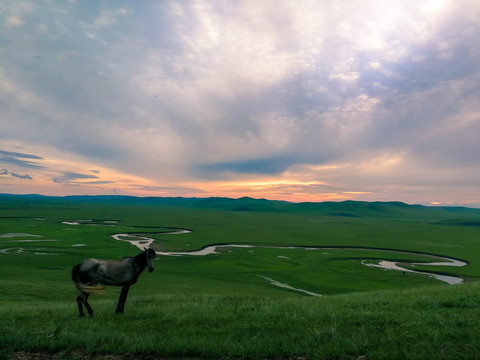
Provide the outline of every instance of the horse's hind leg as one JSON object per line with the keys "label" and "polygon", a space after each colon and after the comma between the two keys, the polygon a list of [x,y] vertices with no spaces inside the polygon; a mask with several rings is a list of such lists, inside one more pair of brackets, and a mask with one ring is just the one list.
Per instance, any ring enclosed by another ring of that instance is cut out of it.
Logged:
{"label": "horse's hind leg", "polygon": [[92,308],[88,302],[87,300],[89,296],[89,294],[86,294],[84,297],[84,304],[87,309],[88,312],[90,316],[93,316],[94,312]]}
{"label": "horse's hind leg", "polygon": [[78,306],[79,312],[79,316],[81,317],[85,317],[85,315],[83,311],[83,300],[82,295],[78,295],[76,299]]}
{"label": "horse's hind leg", "polygon": [[92,308],[87,301],[89,294],[83,294],[83,293],[77,297],[77,301],[79,312],[79,316],[81,317],[85,317],[82,304],[83,306],[84,304],[90,316],[93,316],[93,312],[94,313]]}

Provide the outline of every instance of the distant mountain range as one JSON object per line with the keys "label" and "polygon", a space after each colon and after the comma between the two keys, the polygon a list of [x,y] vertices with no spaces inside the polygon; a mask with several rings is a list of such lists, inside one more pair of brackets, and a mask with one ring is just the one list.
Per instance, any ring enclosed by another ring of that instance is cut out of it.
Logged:
{"label": "distant mountain range", "polygon": [[424,217],[430,215],[447,219],[443,223],[451,225],[459,225],[480,226],[480,209],[476,209],[464,207],[409,205],[402,202],[393,201],[389,202],[376,202],[354,201],[350,200],[338,202],[310,202],[296,203],[284,201],[261,199],[246,197],[236,199],[220,197],[198,198],[170,197],[141,197],[117,195],[102,195],[94,196],[82,195],[58,197],[53,196],[0,194],[0,201],[7,200],[61,202],[91,202],[117,204],[128,204],[170,206],[204,209],[210,209],[231,211],[309,213],[321,215],[352,218],[357,217]]}

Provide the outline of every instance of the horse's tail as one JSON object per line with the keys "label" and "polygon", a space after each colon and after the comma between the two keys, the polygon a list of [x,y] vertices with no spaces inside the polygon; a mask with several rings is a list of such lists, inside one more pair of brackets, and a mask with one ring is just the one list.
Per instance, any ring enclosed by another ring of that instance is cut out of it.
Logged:
{"label": "horse's tail", "polygon": [[72,281],[74,282],[75,286],[81,293],[86,294],[98,294],[103,295],[104,293],[104,287],[101,283],[94,285],[87,285],[81,282],[80,275],[80,264],[76,264],[72,269]]}
{"label": "horse's tail", "polygon": [[102,284],[92,285],[86,285],[82,283],[75,283],[76,288],[81,292],[84,293],[93,294],[104,295],[105,293],[105,288]]}

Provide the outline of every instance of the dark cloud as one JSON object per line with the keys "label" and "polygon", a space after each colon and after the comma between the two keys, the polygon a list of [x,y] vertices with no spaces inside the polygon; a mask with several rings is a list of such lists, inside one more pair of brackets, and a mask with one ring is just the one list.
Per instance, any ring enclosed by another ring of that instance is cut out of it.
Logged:
{"label": "dark cloud", "polygon": [[28,160],[24,160],[22,159],[43,160],[43,158],[39,156],[28,154],[0,150],[0,163],[4,163],[27,168],[38,169],[44,169],[44,167],[37,162]]}
{"label": "dark cloud", "polygon": [[97,181],[93,181],[81,182],[81,184],[97,185],[108,184],[114,184],[117,182],[113,181],[104,180],[101,180]]}
{"label": "dark cloud", "polygon": [[77,180],[94,179],[98,179],[98,176],[92,175],[83,174],[72,172],[63,172],[61,176],[60,177],[56,177],[51,180],[56,183],[73,183]]}
{"label": "dark cloud", "polygon": [[1,169],[0,171],[0,175],[10,175],[17,178],[24,179],[32,180],[32,178],[31,176],[27,174],[25,175],[21,175],[14,172],[9,171],[6,169]]}
{"label": "dark cloud", "polygon": [[198,166],[199,173],[206,177],[213,177],[218,176],[218,173],[231,172],[235,173],[258,174],[277,174],[281,173],[291,166],[294,159],[282,158],[269,158],[265,159],[241,160],[240,161],[222,162],[211,164],[207,164]]}
{"label": "dark cloud", "polygon": [[167,194],[170,196],[181,196],[181,194],[190,193],[204,193],[205,191],[201,189],[197,188],[180,186],[156,186],[138,185],[134,185],[134,188],[143,191],[152,192],[156,193]]}
{"label": "dark cloud", "polygon": [[34,155],[21,153],[13,152],[6,151],[0,150],[0,155],[8,156],[12,157],[16,157],[32,159],[43,159],[42,157]]}

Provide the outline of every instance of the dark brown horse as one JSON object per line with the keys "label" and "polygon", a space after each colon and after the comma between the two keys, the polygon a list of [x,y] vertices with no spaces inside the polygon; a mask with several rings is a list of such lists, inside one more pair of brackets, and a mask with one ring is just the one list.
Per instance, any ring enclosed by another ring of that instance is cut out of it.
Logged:
{"label": "dark brown horse", "polygon": [[108,260],[88,259],[79,264],[75,265],[72,270],[72,279],[75,284],[76,288],[80,291],[80,295],[76,298],[80,316],[84,318],[83,304],[90,315],[93,315],[93,310],[87,301],[90,293],[99,293],[103,289],[103,285],[123,286],[116,309],[116,313],[123,313],[126,300],[130,286],[136,283],[138,278],[145,268],[148,266],[150,272],[154,272],[154,263],[156,252],[149,248],[134,257],[125,257],[119,260]]}

